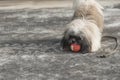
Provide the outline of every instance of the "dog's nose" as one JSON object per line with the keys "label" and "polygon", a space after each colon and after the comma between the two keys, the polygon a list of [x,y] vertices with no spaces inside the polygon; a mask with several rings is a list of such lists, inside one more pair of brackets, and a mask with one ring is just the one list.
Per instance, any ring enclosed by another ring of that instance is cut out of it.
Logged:
{"label": "dog's nose", "polygon": [[76,41],[77,40],[73,39],[72,38],[71,43],[75,43]]}
{"label": "dog's nose", "polygon": [[72,39],[72,43],[75,43],[77,41],[73,40]]}

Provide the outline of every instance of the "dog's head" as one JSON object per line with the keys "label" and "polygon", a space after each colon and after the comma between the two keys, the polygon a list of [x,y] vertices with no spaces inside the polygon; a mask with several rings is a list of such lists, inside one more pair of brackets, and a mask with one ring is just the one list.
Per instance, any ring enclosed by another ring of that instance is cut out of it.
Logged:
{"label": "dog's head", "polygon": [[71,46],[70,48],[71,44],[75,44],[73,43],[78,44],[81,46],[81,50],[79,52],[83,53],[87,53],[90,52],[90,44],[86,37],[85,36],[71,35],[67,35],[69,36],[65,36],[62,38],[61,45],[64,50],[71,51]]}
{"label": "dog's head", "polygon": [[90,52],[91,46],[91,45],[88,39],[85,35],[84,33],[80,32],[78,34],[74,34],[77,32],[72,31],[72,32],[68,30],[66,32],[65,30],[64,37],[62,39],[61,44],[62,48],[67,51],[71,51],[71,46],[70,48],[71,44],[75,44],[73,43],[78,44],[81,46],[81,50],[78,52],[82,53],[86,53]]}

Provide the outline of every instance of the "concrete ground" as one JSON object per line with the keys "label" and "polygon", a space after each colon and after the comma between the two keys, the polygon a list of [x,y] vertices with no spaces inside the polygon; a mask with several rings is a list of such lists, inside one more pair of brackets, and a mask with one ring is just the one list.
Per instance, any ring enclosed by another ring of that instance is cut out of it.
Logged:
{"label": "concrete ground", "polygon": [[[101,50],[95,53],[82,54],[78,53],[66,52],[62,51],[60,47],[60,41],[66,24],[70,22],[71,19],[73,14],[73,10],[70,8],[65,8],[61,7],[63,8],[51,8],[27,9],[23,8],[19,9],[0,9],[0,80],[119,80],[120,78],[120,42],[118,48],[114,54],[106,58],[99,58],[97,57],[98,55],[111,52],[115,45],[115,44],[114,40],[110,39],[106,39],[102,41],[102,46]],[[119,41],[120,39],[120,8],[119,6],[115,8],[114,9],[114,5],[113,8],[105,8],[104,12],[105,18],[105,26],[104,35],[111,35],[117,37]]]}

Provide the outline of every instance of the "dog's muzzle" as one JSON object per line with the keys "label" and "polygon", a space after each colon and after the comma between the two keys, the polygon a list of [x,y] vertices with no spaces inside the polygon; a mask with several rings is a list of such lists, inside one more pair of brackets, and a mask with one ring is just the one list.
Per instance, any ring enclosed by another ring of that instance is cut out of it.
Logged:
{"label": "dog's muzzle", "polygon": [[81,48],[79,52],[82,53],[86,53],[90,52],[90,42],[89,44],[88,40],[83,37],[73,36],[68,37],[70,38],[65,38],[64,36],[61,42],[61,45],[63,49],[63,50],[68,51],[72,51],[71,48],[71,44],[77,44],[81,46]]}

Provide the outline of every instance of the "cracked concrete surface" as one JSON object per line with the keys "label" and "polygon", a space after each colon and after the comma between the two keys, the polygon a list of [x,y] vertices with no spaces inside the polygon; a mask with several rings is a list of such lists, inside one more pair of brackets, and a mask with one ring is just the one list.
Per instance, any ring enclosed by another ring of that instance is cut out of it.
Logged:
{"label": "cracked concrete surface", "polygon": [[[69,8],[53,8],[49,9],[14,9],[0,10],[0,80],[119,80],[120,78],[120,45],[117,50],[114,54],[109,57],[105,58],[104,59],[95,57],[99,54],[112,51],[112,49],[115,45],[114,40],[110,39],[105,39],[107,40],[102,41],[102,47],[101,52],[92,53],[84,54],[77,54],[70,52],[65,52],[60,49],[60,40],[65,27],[64,25],[70,22],[71,19],[73,14],[73,10]],[[118,8],[107,8],[104,10],[105,18],[105,27],[104,34],[107,35],[111,35],[116,36],[120,41],[120,27],[119,23],[120,19],[120,9]]]}

